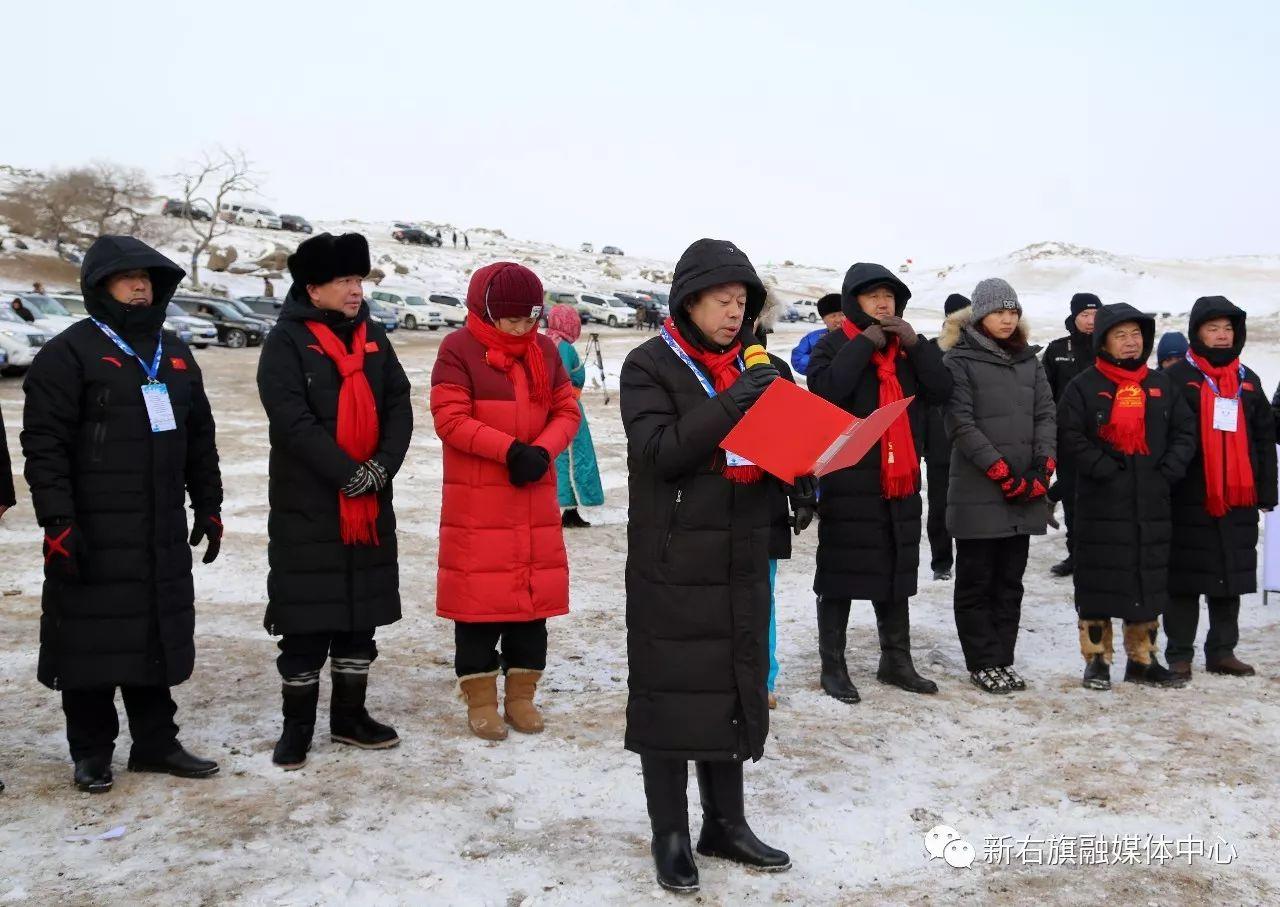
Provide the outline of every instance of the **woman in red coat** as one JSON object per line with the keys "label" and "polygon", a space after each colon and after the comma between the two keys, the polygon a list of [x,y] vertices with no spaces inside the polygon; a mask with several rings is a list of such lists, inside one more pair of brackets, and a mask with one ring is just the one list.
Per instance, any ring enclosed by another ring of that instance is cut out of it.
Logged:
{"label": "woman in red coat", "polygon": [[[467,326],[443,340],[432,374],[431,410],[445,452],[436,613],[455,622],[455,668],[472,732],[485,739],[502,740],[507,734],[503,719],[518,731],[535,734],[544,728],[532,698],[545,666],[547,647],[546,619],[568,612],[568,564],[563,540],[555,474],[548,466],[573,439],[581,417],[572,385],[553,342],[536,331],[544,293],[537,275],[519,264],[498,262],[477,270],[469,283]],[[497,711],[497,675],[505,674],[504,715]]]}

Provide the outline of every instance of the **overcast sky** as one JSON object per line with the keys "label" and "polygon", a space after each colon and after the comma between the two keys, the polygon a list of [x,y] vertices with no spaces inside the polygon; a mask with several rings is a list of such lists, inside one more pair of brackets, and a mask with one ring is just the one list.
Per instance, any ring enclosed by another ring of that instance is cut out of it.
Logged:
{"label": "overcast sky", "polygon": [[1128,253],[1161,256],[1280,253],[1280,5],[1260,2],[673,2],[233,2],[6,2],[5,75],[0,95],[0,162],[47,169],[103,158],[165,174],[210,145],[242,147],[264,175],[261,201],[311,218],[428,219],[502,228],[510,235],[574,244],[586,240],[672,260],[699,235],[731,238],[754,258],[845,266],[855,260],[961,261],[998,255],[1035,241],[1057,239]]}

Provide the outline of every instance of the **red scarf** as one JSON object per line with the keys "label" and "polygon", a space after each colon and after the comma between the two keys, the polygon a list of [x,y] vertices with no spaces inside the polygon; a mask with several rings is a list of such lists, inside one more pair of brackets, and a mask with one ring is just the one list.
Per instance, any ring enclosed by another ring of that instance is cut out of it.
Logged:
{"label": "red scarf", "polygon": [[507,334],[473,313],[468,313],[466,320],[466,330],[486,347],[485,360],[488,365],[508,375],[518,362],[523,361],[530,378],[530,396],[533,401],[550,402],[550,383],[541,347],[534,341],[538,333],[536,328],[522,335]]}
{"label": "red scarf", "polygon": [[1098,432],[1101,438],[1126,455],[1149,454],[1145,428],[1146,394],[1141,384],[1150,371],[1145,364],[1134,370],[1126,370],[1099,357],[1095,361],[1095,368],[1116,387],[1109,421]]}
{"label": "red scarf", "polygon": [[[920,467],[908,414],[904,411],[890,426],[880,440],[882,493],[885,499],[905,498],[916,493],[920,485]],[[902,400],[904,395],[897,373],[897,361],[900,349],[899,339],[894,335],[886,344],[884,349],[873,352],[872,361],[876,368],[879,390],[879,407]],[[847,318],[843,323],[844,334],[851,339],[861,336],[862,330]]]}
{"label": "red scarf", "polygon": [[1207,380],[1200,382],[1200,438],[1203,454],[1206,488],[1205,508],[1215,519],[1224,516],[1231,507],[1256,507],[1257,499],[1244,416],[1244,402],[1239,396],[1240,368],[1238,357],[1222,367],[1214,366],[1192,350],[1188,356],[1201,373],[1215,382],[1222,397],[1238,400],[1236,432],[1221,431],[1213,429],[1214,392]]}
{"label": "red scarf", "polygon": [[[309,320],[307,326],[324,352],[334,363],[341,379],[338,401],[336,442],[345,453],[360,464],[369,460],[377,450],[379,439],[379,418],[373,394],[363,368],[366,348],[366,323],[362,322],[355,328],[350,351],[328,326]],[[379,506],[376,491],[351,498],[339,493],[339,512],[342,544],[376,546],[380,545],[376,528]]]}
{"label": "red scarf", "polygon": [[[711,373],[713,390],[718,394],[724,391],[735,382],[741,373],[736,363],[741,349],[741,343],[736,343],[726,351],[719,353],[710,352],[694,346],[682,337],[673,319],[668,317],[664,324],[664,328],[680,348],[692,360],[704,366]],[[726,464],[722,470],[722,474],[731,481],[741,484],[749,484],[760,481],[765,474],[759,466],[730,466]]]}

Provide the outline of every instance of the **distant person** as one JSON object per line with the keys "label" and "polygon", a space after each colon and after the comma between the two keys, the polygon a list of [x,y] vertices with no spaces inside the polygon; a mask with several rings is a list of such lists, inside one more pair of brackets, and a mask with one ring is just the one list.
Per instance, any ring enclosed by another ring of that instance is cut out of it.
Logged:
{"label": "distant person", "polygon": [[[1094,318],[1103,304],[1095,294],[1082,292],[1074,294],[1070,302],[1070,313],[1065,322],[1069,335],[1050,342],[1046,348],[1042,361],[1056,403],[1060,403],[1068,385],[1075,377],[1093,366],[1095,357],[1093,340]],[[1052,505],[1061,502],[1063,506],[1066,535],[1067,557],[1050,568],[1051,574],[1061,577],[1070,576],[1074,568],[1073,553],[1074,538],[1073,533],[1075,502],[1074,480],[1075,474],[1069,450],[1064,450],[1059,463],[1058,479],[1047,496]]]}
{"label": "distant person", "polygon": [[817,311],[824,324],[823,328],[816,329],[805,335],[792,351],[790,359],[792,367],[802,375],[806,373],[813,350],[822,338],[842,325],[845,317],[841,309],[841,298],[839,293],[831,293],[824,296],[817,301]]}
{"label": "distant person", "polygon": [[466,233],[463,234],[464,244],[464,248],[469,250],[469,239]]}
{"label": "distant person", "polygon": [[[955,560],[953,539],[947,528],[948,493],[952,446],[944,424],[945,406],[932,405],[927,408],[922,448],[919,452],[925,461],[927,497],[926,532],[929,540],[932,574],[935,581],[951,580]],[[944,301],[944,322],[941,333],[951,332],[953,341],[958,340],[963,329],[971,321],[970,300],[962,295],[953,293]],[[926,338],[926,342],[939,346],[939,338]]]}
{"label": "distant person", "polygon": [[553,307],[548,314],[546,334],[555,344],[573,387],[581,418],[578,429],[569,447],[559,454],[555,460],[559,506],[563,509],[561,523],[564,528],[588,528],[591,524],[580,515],[578,507],[601,506],[604,502],[604,495],[596,456],[585,412],[580,401],[586,378],[586,367],[573,345],[580,336],[582,324],[580,315],[573,306],[561,303]]}
{"label": "distant person", "polygon": [[264,287],[263,296],[267,298],[274,298],[274,288],[271,281],[268,277],[264,277]]}
{"label": "distant person", "polygon": [[435,233],[435,237],[437,240],[437,245],[442,244],[442,233],[438,228]]}
{"label": "distant person", "polygon": [[1156,357],[1159,371],[1167,370],[1185,359],[1190,346],[1186,336],[1180,332],[1172,331],[1162,335],[1158,344]]}
{"label": "distant person", "polygon": [[[5,430],[2,415],[0,413],[0,519],[12,507],[16,504],[15,489],[12,478],[12,468],[6,440]],[[0,780],[0,792],[4,791],[4,783]]]}
{"label": "distant person", "polygon": [[37,281],[33,283],[33,292],[38,295],[45,295],[45,290],[44,286],[41,281]]}
{"label": "distant person", "polygon": [[11,303],[12,310],[22,319],[27,322],[35,322],[35,317],[29,309],[27,309],[22,300],[15,297]]}
{"label": "distant person", "polygon": [[457,232],[453,230],[452,235],[452,245],[456,250],[457,244]]}

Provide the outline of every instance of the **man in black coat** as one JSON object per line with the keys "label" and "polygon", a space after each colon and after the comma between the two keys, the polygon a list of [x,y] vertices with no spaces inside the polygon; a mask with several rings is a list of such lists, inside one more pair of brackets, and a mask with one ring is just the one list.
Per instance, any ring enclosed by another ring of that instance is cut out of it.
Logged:
{"label": "man in black coat", "polygon": [[1085,667],[1082,684],[1087,689],[1110,690],[1110,666],[1112,658],[1112,617],[1124,621],[1125,681],[1164,687],[1181,685],[1182,681],[1158,662],[1156,644],[1159,617],[1168,607],[1171,523],[1169,487],[1181,479],[1195,452],[1193,415],[1167,374],[1146,366],[1154,345],[1155,319],[1124,303],[1102,307],[1097,316],[1095,364],[1070,383],[1059,405],[1059,450],[1071,456],[1077,465],[1075,510],[1079,532],[1076,549],[1079,554],[1073,579],[1080,645]]}
{"label": "man in black coat", "polygon": [[1277,504],[1276,426],[1273,413],[1257,374],[1239,361],[1246,339],[1246,313],[1222,296],[1198,298],[1190,314],[1188,332],[1190,348],[1186,360],[1165,370],[1175,389],[1181,392],[1197,419],[1197,451],[1182,480],[1172,489],[1173,527],[1169,607],[1166,614],[1167,658],[1173,671],[1189,679],[1198,621],[1200,596],[1207,596],[1209,628],[1205,643],[1205,661],[1208,672],[1237,676],[1254,675],[1254,669],[1236,657],[1240,595],[1257,591],[1258,512],[1272,510]]}
{"label": "man in black coat", "polygon": [[[1093,340],[1094,322],[1097,312],[1102,306],[1099,298],[1093,293],[1075,293],[1070,301],[1070,314],[1064,322],[1069,335],[1051,341],[1046,347],[1043,362],[1055,403],[1060,403],[1071,380],[1094,365],[1095,353]],[[1073,531],[1075,492],[1074,488],[1075,472],[1069,456],[1064,453],[1059,462],[1058,479],[1047,495],[1052,505],[1062,501],[1066,530],[1067,558],[1049,569],[1053,575],[1061,577],[1070,576],[1074,567],[1073,554]]]}
{"label": "man in black coat", "polygon": [[[111,758],[119,725],[114,704],[115,687],[121,688],[133,740],[128,769],[203,778],[218,772],[217,763],[192,756],[177,742],[176,706],[168,689],[188,679],[194,666],[194,596],[190,547],[207,537],[205,564],[216,558],[220,546],[222,489],[213,418],[197,363],[185,343],[162,329],[167,305],[185,272],[135,237],[102,236],[92,244],[82,263],[81,285],[89,318],[65,330],[39,352],[26,377],[22,444],[36,517],[45,531],[45,569],[38,678],[49,688],[61,690],[76,785],[92,793],[111,789]],[[188,494],[195,516],[189,543],[184,505]]]}
{"label": "man in black coat", "polygon": [[[13,484],[11,463],[8,451],[5,430],[2,416],[0,416],[0,519],[7,510],[16,504],[15,489]],[[0,791],[4,790],[3,781],[0,781]]]}
{"label": "man in black coat", "polygon": [[[930,405],[925,408],[926,415],[921,453],[926,465],[927,511],[926,531],[929,540],[933,578],[940,581],[951,579],[954,562],[953,539],[946,526],[946,516],[952,448],[944,423],[945,405]],[[944,316],[947,320],[970,307],[970,299],[953,292],[944,301]],[[925,341],[938,347],[938,338],[929,338]]]}
{"label": "man in black coat", "polygon": [[807,375],[809,389],[862,419],[883,405],[882,371],[900,386],[901,398],[916,397],[908,411],[910,433],[898,469],[910,470],[909,487],[889,490],[887,479],[894,479],[893,428],[857,465],[824,476],[819,483],[819,540],[815,580],[823,690],[843,702],[858,702],[860,697],[848,676],[845,660],[846,629],[852,599],[871,599],[876,614],[881,653],[877,679],[911,692],[937,693],[937,684],[917,674],[911,658],[908,601],[916,593],[922,515],[918,458],[927,406],[946,404],[952,389],[952,378],[936,345],[921,341],[902,316],[911,294],[906,285],[883,265],[858,263],[847,271],[842,288],[843,329],[831,332],[815,349]]}
{"label": "man in black coat", "polygon": [[400,741],[394,729],[371,719],[365,707],[369,666],[376,657],[375,628],[401,619],[396,528],[391,481],[404,461],[412,432],[410,385],[383,328],[370,318],[361,283],[371,270],[367,241],[360,234],[323,234],[305,240],[287,260],[293,283],[259,360],[258,387],[271,427],[268,603],[264,623],[270,634],[283,634],[277,665],[281,674],[284,726],[272,760],[287,771],[304,765],[314,730],[321,669],[330,658],[332,685],[330,729],[334,741],[369,749],[393,747]]}

